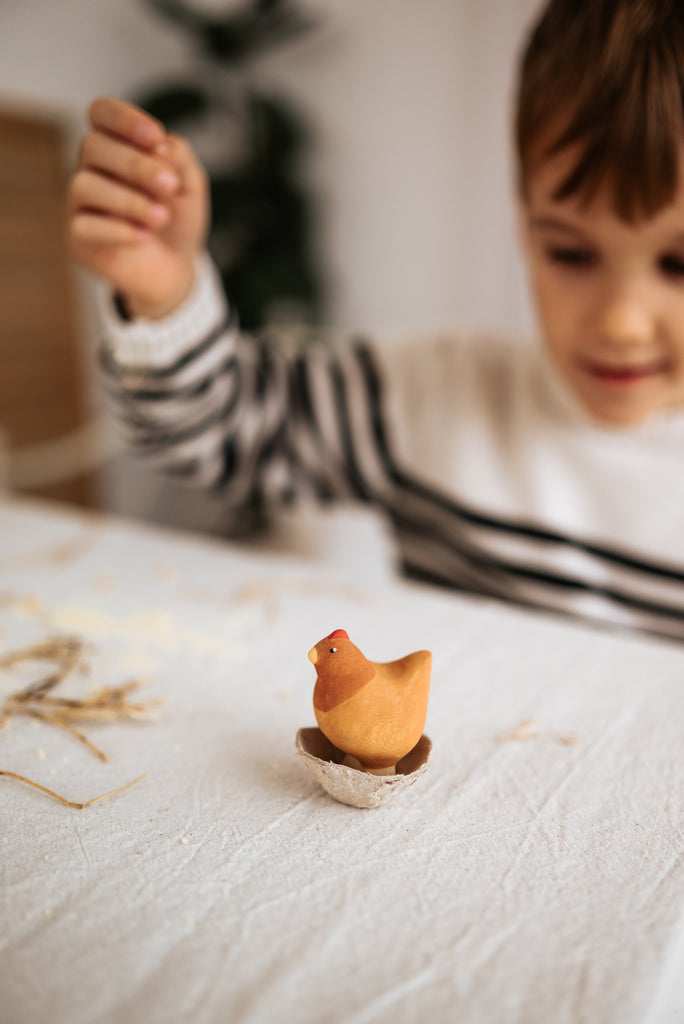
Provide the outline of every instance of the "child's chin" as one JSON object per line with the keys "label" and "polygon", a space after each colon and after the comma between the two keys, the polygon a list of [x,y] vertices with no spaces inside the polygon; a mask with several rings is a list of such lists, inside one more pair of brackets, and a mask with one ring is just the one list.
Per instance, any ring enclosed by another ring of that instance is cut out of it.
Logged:
{"label": "child's chin", "polygon": [[584,400],[582,404],[589,415],[598,425],[613,429],[624,429],[640,427],[662,410],[657,404],[636,404],[632,406],[608,403],[600,403]]}
{"label": "child's chin", "polygon": [[662,378],[653,378],[628,388],[615,388],[593,380],[575,381],[575,391],[582,405],[591,418],[601,426],[618,429],[638,427],[665,410],[666,404],[662,386]]}

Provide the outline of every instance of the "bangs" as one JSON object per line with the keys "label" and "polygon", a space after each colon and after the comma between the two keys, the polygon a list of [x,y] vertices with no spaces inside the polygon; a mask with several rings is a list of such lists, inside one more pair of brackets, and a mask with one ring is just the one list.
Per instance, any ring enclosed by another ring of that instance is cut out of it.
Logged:
{"label": "bangs", "polygon": [[[548,36],[550,27],[542,22],[532,39],[523,65],[516,128],[521,186],[535,165],[574,145],[579,151],[577,162],[553,196],[557,201],[575,196],[588,205],[602,186],[608,185],[612,193],[614,210],[623,221],[632,223],[652,216],[673,200],[678,186],[684,139],[684,33],[676,17],[667,18],[668,0],[654,0],[654,5],[643,2],[612,3],[612,17],[602,16],[600,0],[589,15],[570,14],[561,2],[551,6],[566,9],[565,25],[558,17],[555,29],[564,29],[554,48]],[[655,23],[644,16],[657,3],[660,17]],[[583,5],[574,0],[575,12]]]}

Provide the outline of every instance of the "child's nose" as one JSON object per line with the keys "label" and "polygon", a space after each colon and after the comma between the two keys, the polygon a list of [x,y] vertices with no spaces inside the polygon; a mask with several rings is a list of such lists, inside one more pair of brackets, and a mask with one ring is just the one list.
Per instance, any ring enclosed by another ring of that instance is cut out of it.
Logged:
{"label": "child's nose", "polygon": [[601,311],[599,333],[601,340],[611,344],[628,344],[632,345],[649,343],[653,340],[655,329],[655,319],[651,310],[646,302],[638,296],[621,294],[608,302]]}

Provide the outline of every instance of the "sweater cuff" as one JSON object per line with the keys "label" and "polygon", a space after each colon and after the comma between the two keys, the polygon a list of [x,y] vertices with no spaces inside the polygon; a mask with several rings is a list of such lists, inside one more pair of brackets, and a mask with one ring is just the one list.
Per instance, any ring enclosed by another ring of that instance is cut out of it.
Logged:
{"label": "sweater cuff", "polygon": [[218,272],[209,255],[204,253],[195,260],[195,281],[191,293],[177,310],[161,320],[136,319],[127,321],[122,316],[110,286],[103,284],[98,285],[97,303],[99,319],[105,335],[105,346],[116,365],[128,367],[161,368],[175,362],[220,327],[227,319],[227,302]]}

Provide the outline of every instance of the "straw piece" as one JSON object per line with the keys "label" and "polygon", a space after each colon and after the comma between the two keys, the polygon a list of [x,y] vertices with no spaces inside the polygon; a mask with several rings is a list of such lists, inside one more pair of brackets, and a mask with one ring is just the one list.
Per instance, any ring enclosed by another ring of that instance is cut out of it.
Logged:
{"label": "straw piece", "polygon": [[10,777],[39,790],[43,792],[65,805],[77,809],[83,809],[95,803],[122,792],[130,788],[145,777],[149,773],[145,773],[124,786],[84,802],[73,802],[68,800],[55,792],[36,782],[14,772],[5,770],[0,770],[0,776]]}
{"label": "straw piece", "polygon": [[98,758],[104,762],[109,763],[109,757],[82,733],[77,729],[68,721],[56,715],[52,715],[35,709],[31,709],[23,712],[25,714],[61,728],[68,732],[90,749]]}
{"label": "straw piece", "polygon": [[496,738],[497,741],[502,742],[510,740],[527,740],[537,738],[540,733],[537,723],[532,719],[525,719],[512,731],[507,733],[498,735]]}
{"label": "straw piece", "polygon": [[79,667],[84,647],[82,640],[70,637],[54,637],[4,656],[0,661],[0,668],[7,668],[25,661],[55,661],[59,667],[44,678],[9,696],[0,710],[0,729],[6,725],[13,715],[23,715],[39,719],[68,731],[104,762],[109,760],[106,754],[73,725],[73,721],[93,721],[106,722],[123,718],[142,718],[161,704],[160,700],[141,703],[130,703],[127,696],[143,684],[143,680],[134,680],[115,686],[104,686],[86,698],[76,698],[56,696],[50,693],[71,671]]}
{"label": "straw piece", "polygon": [[21,649],[6,655],[0,659],[0,668],[7,668],[22,661],[31,660],[56,661],[74,664],[83,649],[83,642],[73,637],[56,637],[38,643],[30,647]]}

